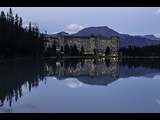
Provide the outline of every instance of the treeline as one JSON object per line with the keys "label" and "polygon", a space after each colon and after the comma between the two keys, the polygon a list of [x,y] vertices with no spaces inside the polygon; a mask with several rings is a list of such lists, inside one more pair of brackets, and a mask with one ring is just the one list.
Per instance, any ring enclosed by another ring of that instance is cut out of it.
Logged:
{"label": "treeline", "polygon": [[119,49],[119,52],[122,53],[122,56],[160,56],[160,45],[153,45],[149,46],[139,47],[129,45],[128,48],[123,47]]}
{"label": "treeline", "polygon": [[63,52],[67,55],[74,55],[72,56],[76,55],[80,55],[81,54],[82,55],[84,51],[83,45],[81,48],[81,51],[78,50],[76,45],[74,44],[73,46],[69,46],[67,43],[64,47],[64,52],[62,46],[61,48],[61,52]]}
{"label": "treeline", "polygon": [[43,41],[44,39],[44,35],[39,32],[39,28],[31,25],[31,22],[29,22],[29,27],[23,28],[23,22],[22,18],[18,16],[18,14],[17,13],[14,18],[11,7],[6,15],[3,10],[2,12],[1,10],[0,19],[0,56],[10,57],[15,56],[39,56],[43,55],[44,49],[44,45]]}
{"label": "treeline", "polygon": [[84,49],[82,45],[80,52],[78,49],[76,45],[75,44],[72,46],[67,45],[69,44],[65,44],[64,48],[62,45],[59,51],[58,53],[56,49],[57,47],[56,43],[52,43],[54,44],[50,47],[50,45],[47,49],[47,51],[45,51],[45,55],[48,56],[55,56],[62,55],[75,56],[84,55],[83,52],[84,54]]}

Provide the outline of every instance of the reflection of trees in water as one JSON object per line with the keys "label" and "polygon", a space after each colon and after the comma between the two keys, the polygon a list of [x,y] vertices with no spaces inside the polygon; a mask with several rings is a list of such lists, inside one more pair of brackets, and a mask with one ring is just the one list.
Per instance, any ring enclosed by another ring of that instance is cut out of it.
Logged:
{"label": "reflection of trees in water", "polygon": [[110,64],[110,59],[105,59],[105,63],[108,68]]}
{"label": "reflection of trees in water", "polygon": [[52,68],[53,69],[52,71],[55,75],[56,73],[56,61],[58,60],[54,59],[46,59],[45,62],[47,64],[48,68]]}
{"label": "reflection of trees in water", "polygon": [[65,66],[64,65],[64,63],[62,62],[60,62],[61,67]]}
{"label": "reflection of trees in water", "polygon": [[44,76],[44,65],[43,61],[37,60],[18,60],[20,61],[12,60],[6,60],[8,61],[1,62],[0,65],[0,97],[1,105],[2,107],[5,100],[8,100],[10,107],[12,103],[12,99],[14,98],[16,102],[22,95],[22,85],[27,85],[28,83],[28,88],[30,92],[31,90],[31,88],[39,86],[38,85],[39,81],[43,80]]}
{"label": "reflection of trees in water", "polygon": [[64,65],[65,69],[68,69],[71,63],[70,59],[66,59],[65,61],[64,59]]}
{"label": "reflection of trees in water", "polygon": [[81,66],[83,69],[84,64],[84,60],[82,58],[81,62]]}
{"label": "reflection of trees in water", "polygon": [[79,59],[75,59],[73,62],[72,60],[70,66],[72,69],[73,67],[75,71],[76,68],[78,63],[79,63]]}
{"label": "reflection of trees in water", "polygon": [[132,67],[133,69],[137,67],[141,67],[153,69],[160,70],[160,59],[156,58],[126,58],[122,59],[122,62],[120,62],[120,65],[123,66],[127,66],[131,69]]}
{"label": "reflection of trees in water", "polygon": [[64,66],[66,70],[70,67],[70,68],[74,68],[75,71],[76,68],[78,63],[82,61],[82,59],[64,59]]}

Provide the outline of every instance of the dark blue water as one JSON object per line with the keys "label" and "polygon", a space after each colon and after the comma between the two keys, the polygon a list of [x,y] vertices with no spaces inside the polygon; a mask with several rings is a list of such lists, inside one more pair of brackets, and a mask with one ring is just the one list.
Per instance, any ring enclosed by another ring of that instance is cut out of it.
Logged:
{"label": "dark blue water", "polygon": [[96,60],[90,59],[63,59],[59,60],[51,59],[45,60],[6,60],[0,62],[0,113],[15,113],[19,112],[28,113],[39,113],[43,112],[56,113],[68,113],[72,112],[79,113],[92,113],[96,112],[107,113],[113,112],[114,113],[121,113],[125,112],[130,113],[144,113],[149,112],[160,113],[160,59],[109,59],[111,60],[103,59]]}

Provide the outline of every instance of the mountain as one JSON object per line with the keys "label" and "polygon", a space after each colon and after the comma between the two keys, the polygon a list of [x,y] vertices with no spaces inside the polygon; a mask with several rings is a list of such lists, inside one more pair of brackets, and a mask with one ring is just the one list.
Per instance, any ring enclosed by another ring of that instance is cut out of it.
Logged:
{"label": "mountain", "polygon": [[141,36],[135,36],[127,35],[123,35],[125,39],[121,38],[120,42],[120,46],[123,47],[128,47],[129,45],[141,47],[143,46],[156,45],[160,44],[160,41],[156,40],[152,40],[147,38],[145,38]]}
{"label": "mountain", "polygon": [[153,35],[145,35],[141,37],[147,38],[153,40],[160,40],[160,38],[158,38]]}
{"label": "mountain", "polygon": [[123,39],[123,36],[117,32],[113,30],[106,26],[102,26],[98,27],[91,27],[85,28],[79,31],[78,33],[72,35],[79,36],[91,36],[92,34],[96,36],[99,35],[106,37],[117,36],[121,36]]}
{"label": "mountain", "polygon": [[66,32],[58,32],[60,33],[52,34],[48,34],[48,36],[53,37],[68,36],[70,36],[70,34]]}
{"label": "mountain", "polygon": [[[133,36],[126,34],[121,34],[117,32],[106,26],[101,26],[97,27],[91,27],[85,28],[74,34],[71,35],[78,36],[87,36],[96,35],[94,36],[100,35],[105,37],[118,36],[120,37],[120,47],[128,47],[129,45],[143,47],[141,46],[151,45],[155,45],[160,44],[160,41],[158,40],[153,39],[144,37],[145,36]],[[71,34],[69,34],[65,32],[60,32],[62,33],[54,34],[55,38],[56,37],[60,35],[62,35],[67,36]]]}

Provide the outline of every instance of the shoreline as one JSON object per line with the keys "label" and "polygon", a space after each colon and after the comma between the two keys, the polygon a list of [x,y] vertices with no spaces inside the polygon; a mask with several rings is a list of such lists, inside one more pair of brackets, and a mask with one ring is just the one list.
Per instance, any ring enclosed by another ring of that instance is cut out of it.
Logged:
{"label": "shoreline", "polygon": [[90,56],[62,56],[60,57],[56,56],[44,57],[46,56],[36,57],[28,57],[24,56],[26,57],[5,57],[7,58],[3,57],[0,57],[0,62],[4,61],[5,60],[11,59],[12,60],[18,60],[33,59],[70,59],[71,58],[72,59],[77,58],[81,59],[80,58],[92,59],[105,58],[111,59],[109,58],[116,58],[120,59],[127,58],[135,58],[133,59],[138,58],[148,58],[146,59],[151,58],[160,58],[160,56],[126,56],[112,57],[104,57],[100,56],[102,57]]}
{"label": "shoreline", "polygon": [[121,56],[118,58],[160,58],[160,56]]}
{"label": "shoreline", "polygon": [[55,56],[50,56],[52,57],[42,57],[45,58],[61,58],[59,59],[63,58],[61,59],[66,58],[97,58],[94,56],[63,56],[59,57]]}

